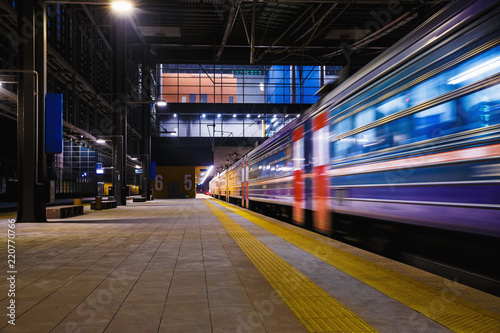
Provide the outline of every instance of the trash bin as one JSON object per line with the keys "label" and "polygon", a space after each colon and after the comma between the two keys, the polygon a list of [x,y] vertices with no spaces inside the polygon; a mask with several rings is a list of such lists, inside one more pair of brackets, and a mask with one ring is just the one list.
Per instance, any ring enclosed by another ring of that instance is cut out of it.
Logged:
{"label": "trash bin", "polygon": [[102,198],[101,196],[97,196],[95,199],[95,210],[102,210]]}

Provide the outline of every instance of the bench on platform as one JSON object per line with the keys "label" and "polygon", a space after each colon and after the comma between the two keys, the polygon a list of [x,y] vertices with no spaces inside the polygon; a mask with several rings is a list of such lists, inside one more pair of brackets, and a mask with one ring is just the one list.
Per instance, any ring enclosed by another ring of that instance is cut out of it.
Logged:
{"label": "bench on platform", "polygon": [[133,200],[133,202],[146,202],[146,197],[134,197]]}
{"label": "bench on platform", "polygon": [[58,206],[46,207],[46,217],[50,219],[63,218],[71,217],[74,216],[83,215],[84,213],[84,206],[82,205],[66,205],[62,206]]}
{"label": "bench on platform", "polygon": [[[115,201],[102,201],[101,206],[102,204],[102,209],[107,209],[116,208],[117,206],[117,202]],[[91,210],[95,210],[96,205],[95,201],[92,201],[91,204]]]}

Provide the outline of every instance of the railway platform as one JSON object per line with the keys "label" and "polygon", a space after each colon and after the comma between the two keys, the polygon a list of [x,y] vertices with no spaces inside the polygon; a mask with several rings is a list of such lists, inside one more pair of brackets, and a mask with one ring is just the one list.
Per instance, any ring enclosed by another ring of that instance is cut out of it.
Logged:
{"label": "railway platform", "polygon": [[[271,333],[330,332],[500,332],[500,298],[374,254],[356,248],[295,226],[204,196],[194,199],[177,199],[130,203],[113,210],[91,211],[86,206],[84,215],[45,223],[16,223],[15,326],[8,323],[10,317],[1,314],[0,332],[267,332]],[[12,281],[4,278],[0,282],[0,308],[6,310],[11,300],[7,296]],[[1,237],[0,246],[6,249],[7,237]],[[2,265],[3,273],[9,271],[6,260]],[[2,222],[14,216],[1,214]]]}

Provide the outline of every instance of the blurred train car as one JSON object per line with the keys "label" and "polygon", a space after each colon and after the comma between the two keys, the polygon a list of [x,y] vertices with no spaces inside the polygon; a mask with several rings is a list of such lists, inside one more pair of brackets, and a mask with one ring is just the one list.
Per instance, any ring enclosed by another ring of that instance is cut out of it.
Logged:
{"label": "blurred train car", "polygon": [[243,188],[243,161],[241,160],[232,165],[226,172],[227,184],[228,190],[227,201],[233,203],[243,206],[242,204],[243,194],[242,192]]}
{"label": "blurred train car", "polygon": [[293,222],[323,233],[342,232],[343,216],[355,216],[500,238],[500,14],[499,1],[478,1],[455,1],[320,100],[304,114],[210,182],[210,195],[251,208],[287,217]]}

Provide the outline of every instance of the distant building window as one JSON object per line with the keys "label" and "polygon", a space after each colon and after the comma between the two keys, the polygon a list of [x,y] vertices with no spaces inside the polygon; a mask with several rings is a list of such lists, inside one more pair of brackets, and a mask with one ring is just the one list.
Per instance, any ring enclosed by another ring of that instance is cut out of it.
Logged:
{"label": "distant building window", "polygon": [[196,94],[190,94],[189,97],[189,102],[192,103],[196,103]]}
{"label": "distant building window", "polygon": [[182,103],[186,103],[186,96],[182,96]]}
{"label": "distant building window", "polygon": [[234,96],[229,96],[229,101],[227,102],[231,103],[234,103]]}
{"label": "distant building window", "polygon": [[207,103],[207,94],[200,94],[200,103]]}

